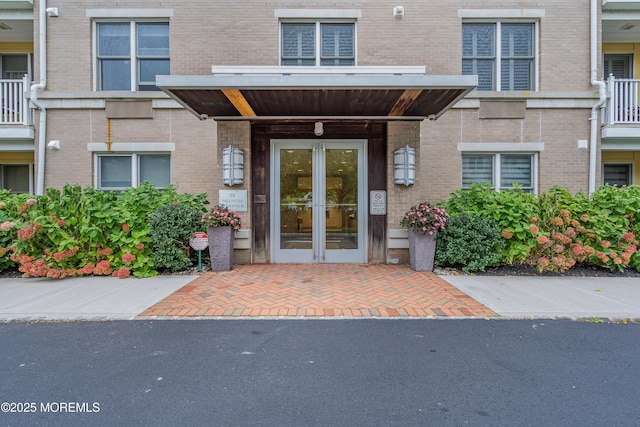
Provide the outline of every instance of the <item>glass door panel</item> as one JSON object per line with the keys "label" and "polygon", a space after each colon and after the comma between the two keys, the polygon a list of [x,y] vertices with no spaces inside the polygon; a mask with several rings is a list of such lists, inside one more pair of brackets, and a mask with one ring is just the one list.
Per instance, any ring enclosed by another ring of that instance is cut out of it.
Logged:
{"label": "glass door panel", "polygon": [[279,182],[280,194],[280,249],[312,249],[313,219],[312,156],[312,149],[291,149],[279,150],[280,176]]}
{"label": "glass door panel", "polygon": [[353,149],[327,149],[325,153],[326,157],[325,174],[325,193],[326,215],[325,242],[327,250],[338,249],[358,249],[358,151]]}

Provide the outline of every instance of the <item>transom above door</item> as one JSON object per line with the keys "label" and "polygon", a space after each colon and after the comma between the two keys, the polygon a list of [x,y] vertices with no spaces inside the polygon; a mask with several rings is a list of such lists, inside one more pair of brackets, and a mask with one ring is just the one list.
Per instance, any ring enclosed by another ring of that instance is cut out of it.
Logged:
{"label": "transom above door", "polygon": [[271,210],[272,262],[315,263],[366,262],[367,254],[365,237],[366,231],[366,140],[272,140],[272,170],[271,185],[272,203]]}

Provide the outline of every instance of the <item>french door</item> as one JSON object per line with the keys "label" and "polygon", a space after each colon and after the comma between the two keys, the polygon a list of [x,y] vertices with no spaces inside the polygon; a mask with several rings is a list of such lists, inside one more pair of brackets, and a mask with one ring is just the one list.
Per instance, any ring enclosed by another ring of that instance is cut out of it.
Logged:
{"label": "french door", "polygon": [[366,239],[366,161],[366,140],[272,140],[271,213],[271,247],[272,261],[278,263],[338,263],[367,262]]}

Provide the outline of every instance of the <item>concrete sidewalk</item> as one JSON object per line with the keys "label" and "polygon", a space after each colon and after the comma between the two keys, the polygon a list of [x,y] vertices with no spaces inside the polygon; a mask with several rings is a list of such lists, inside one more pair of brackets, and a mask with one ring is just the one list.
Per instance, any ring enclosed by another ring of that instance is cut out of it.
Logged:
{"label": "concrete sidewalk", "polygon": [[561,318],[578,319],[599,318],[612,320],[627,319],[640,320],[640,278],[564,277],[508,276],[441,276],[448,282],[494,311],[502,318]]}
{"label": "concrete sidewalk", "polygon": [[179,276],[160,276],[142,279],[131,278],[121,279],[113,277],[77,277],[60,280],[41,278],[30,278],[0,279],[0,321],[19,320],[108,320],[131,319],[150,306],[156,303],[198,277],[191,275]]}
{"label": "concrete sidewalk", "polygon": [[[281,307],[265,316],[263,311],[252,309],[251,316],[277,318],[282,315],[282,302],[293,299],[297,317],[331,317],[460,318],[487,317],[513,319],[539,318],[631,320],[640,320],[640,279],[630,278],[495,276],[437,276],[433,273],[415,272],[406,267],[354,265],[327,267],[293,265],[277,266],[264,265],[253,267],[239,266],[230,272],[167,276],[158,276],[146,279],[102,277],[69,278],[62,280],[31,278],[0,279],[0,321],[25,320],[107,320],[145,318],[225,317],[230,309],[229,317],[244,317],[249,311],[238,311],[238,300],[247,308],[258,299],[275,302],[270,308]],[[223,315],[200,314],[204,308],[212,309],[217,303],[216,310],[222,310]],[[324,303],[322,311],[317,308]]]}

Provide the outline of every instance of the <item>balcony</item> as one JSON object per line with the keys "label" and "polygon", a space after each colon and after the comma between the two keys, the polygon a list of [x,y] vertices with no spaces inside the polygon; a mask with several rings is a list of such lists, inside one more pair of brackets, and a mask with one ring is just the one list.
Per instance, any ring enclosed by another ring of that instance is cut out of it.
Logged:
{"label": "balcony", "polygon": [[611,76],[607,81],[607,100],[603,120],[603,126],[601,130],[602,144],[602,150],[635,151],[640,150],[640,109],[640,98],[639,94],[640,84],[640,79],[617,79]]}
{"label": "balcony", "polygon": [[640,80],[634,79],[617,79],[611,76],[607,81],[607,85],[608,101],[606,106],[605,123],[609,125],[623,124],[640,124],[640,108],[638,91]]}
{"label": "balcony", "polygon": [[27,99],[25,96],[25,92],[29,87],[27,76],[20,80],[16,79],[6,79],[0,80],[0,125],[6,125],[25,126],[31,124],[30,113]]}

